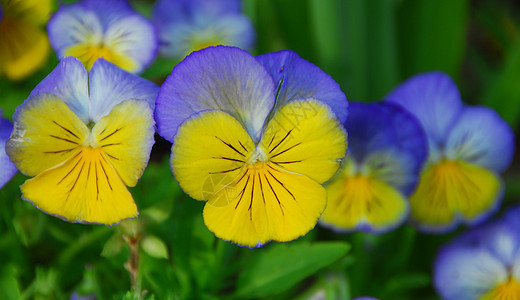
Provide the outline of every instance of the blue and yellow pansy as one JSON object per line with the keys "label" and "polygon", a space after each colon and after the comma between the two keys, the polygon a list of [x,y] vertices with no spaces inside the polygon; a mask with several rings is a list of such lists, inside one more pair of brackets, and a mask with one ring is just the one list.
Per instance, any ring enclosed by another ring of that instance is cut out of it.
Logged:
{"label": "blue and yellow pansy", "polygon": [[247,16],[241,12],[241,0],[158,0],[153,11],[153,20],[158,30],[160,45],[159,51],[162,56],[172,58],[182,58],[191,52],[210,46],[222,45],[235,46],[246,50],[252,47],[255,37],[255,33],[251,22]]}
{"label": "blue and yellow pansy", "polygon": [[96,60],[101,57],[132,73],[138,73],[154,59],[158,45],[157,37],[154,27],[146,18],[135,12],[126,0],[84,0],[77,3],[61,6],[48,23],[49,40],[59,59],[68,56],[77,57],[89,71]]}
{"label": "blue and yellow pansy", "polygon": [[10,159],[23,174],[32,177],[21,186],[22,197],[46,213],[60,217],[71,222],[82,222],[112,225],[126,218],[136,217],[139,213],[127,186],[135,186],[146,167],[153,142],[154,130],[153,110],[158,86],[135,75],[130,74],[101,58],[96,61],[89,73],[80,61],[73,57],[63,58],[59,64],[32,92],[27,100],[17,108],[13,118],[15,127],[6,147]]}
{"label": "blue and yellow pansy", "polygon": [[346,150],[346,133],[341,125],[347,115],[347,102],[337,83],[317,67],[289,51],[266,54],[256,58],[239,48],[218,46],[194,52],[177,65],[162,86],[157,100],[155,113],[159,133],[173,143],[170,161],[173,173],[183,190],[194,199],[207,202],[204,208],[204,222],[217,237],[248,247],[260,246],[272,240],[283,242],[295,239],[305,234],[314,227],[326,204],[326,191],[321,185],[335,173]]}
{"label": "blue and yellow pansy", "polygon": [[320,224],[330,227],[336,231],[346,232],[356,230],[368,231],[378,233],[390,230],[398,226],[408,217],[409,209],[408,196],[414,189],[422,166],[427,156],[427,147],[425,135],[418,121],[410,114],[395,104],[385,103],[377,103],[369,104],[350,102],[349,115],[344,125],[349,135],[349,148],[340,170],[326,186],[328,197],[327,207],[320,220]]}
{"label": "blue and yellow pansy", "polygon": [[423,126],[428,138],[429,155],[421,176],[417,189],[410,199],[411,209],[411,220],[421,230],[429,232],[444,232],[452,229],[462,222],[470,225],[482,221],[497,209],[503,196],[503,184],[499,174],[509,166],[514,152],[514,134],[508,124],[494,111],[485,107],[472,107],[463,105],[456,85],[448,75],[438,72],[431,72],[415,76],[399,86],[387,96],[387,101],[400,104],[416,116]]}
{"label": "blue and yellow pansy", "polygon": [[30,75],[42,66],[45,62],[48,56],[50,48],[48,39],[42,27],[47,21],[50,15],[52,4],[52,0],[0,0],[0,76],[4,76],[12,80],[18,80]]}
{"label": "blue and yellow pansy", "polygon": [[434,285],[444,300],[511,300],[520,299],[520,231],[520,208],[516,207],[511,209],[500,219],[472,230],[442,248],[435,262],[434,271]]}

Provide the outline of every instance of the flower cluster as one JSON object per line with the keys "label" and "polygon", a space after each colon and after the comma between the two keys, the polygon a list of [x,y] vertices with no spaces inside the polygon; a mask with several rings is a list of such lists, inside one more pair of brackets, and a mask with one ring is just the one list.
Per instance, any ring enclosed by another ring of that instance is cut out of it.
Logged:
{"label": "flower cluster", "polygon": [[[206,227],[219,238],[252,249],[272,241],[287,242],[305,235],[319,223],[340,232],[363,231],[374,233],[388,232],[408,220],[422,232],[445,233],[460,224],[473,225],[482,222],[499,208],[505,187],[500,175],[510,164],[514,153],[514,134],[508,124],[490,108],[464,106],[456,85],[448,75],[438,72],[419,74],[400,85],[381,102],[368,104],[348,102],[339,85],[321,69],[288,50],[254,56],[240,48],[250,48],[255,40],[251,21],[242,12],[239,0],[158,0],[154,7],[151,21],[134,11],[127,0],[86,0],[60,7],[47,24],[50,43],[60,61],[56,68],[37,85],[13,116],[13,123],[0,117],[0,188],[18,171],[30,178],[21,187],[22,198],[48,214],[73,222],[113,225],[124,219],[138,217],[138,209],[128,188],[136,185],[149,160],[155,131],[172,143],[170,161],[171,171],[185,193],[195,200],[205,201],[203,216]],[[442,249],[435,266],[435,286],[445,299],[520,299],[520,207],[496,222],[477,228]],[[43,63],[49,48],[49,41],[41,29],[50,11],[50,1],[0,1],[0,75],[13,79],[24,78]],[[151,64],[157,52],[166,57],[183,58],[161,86],[135,75]]]}

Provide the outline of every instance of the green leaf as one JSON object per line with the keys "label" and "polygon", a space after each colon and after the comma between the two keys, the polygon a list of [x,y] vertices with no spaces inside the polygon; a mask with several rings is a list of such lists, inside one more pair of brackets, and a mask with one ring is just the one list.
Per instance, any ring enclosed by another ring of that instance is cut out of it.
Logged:
{"label": "green leaf", "polygon": [[396,299],[405,294],[409,294],[411,290],[427,287],[430,283],[430,276],[426,273],[418,272],[414,272],[416,273],[411,273],[396,275],[387,282],[383,290],[382,299]]}
{"label": "green leaf", "polygon": [[451,0],[404,0],[400,5],[397,19],[399,27],[398,36],[399,40],[401,65],[404,71],[404,78],[408,77],[415,73],[433,70],[441,70],[446,72],[457,80],[459,76],[462,61],[465,53],[467,40],[466,36],[469,13],[469,0],[463,0],[455,1]]}
{"label": "green leaf", "polygon": [[322,242],[313,244],[307,243],[277,244],[272,246],[264,252],[259,252],[257,256],[246,266],[245,270],[240,276],[238,280],[236,296],[240,298],[252,298],[263,297],[281,292],[291,287],[321,269],[333,263],[342,257],[346,255],[350,248],[348,244],[344,242]]}
{"label": "green leaf", "polygon": [[18,282],[16,278],[16,270],[14,266],[9,266],[0,271],[0,299],[20,299],[20,292]]}
{"label": "green leaf", "polygon": [[152,257],[157,258],[168,259],[169,257],[169,252],[165,242],[156,236],[152,235],[151,235],[144,237],[141,243],[142,250]]}
{"label": "green leaf", "polygon": [[484,93],[481,103],[482,103],[493,108],[508,122],[515,128],[518,126],[520,117],[520,85],[518,85],[518,80],[520,77],[520,39],[516,39],[516,43],[509,48],[502,68],[500,72],[492,82],[488,86]]}

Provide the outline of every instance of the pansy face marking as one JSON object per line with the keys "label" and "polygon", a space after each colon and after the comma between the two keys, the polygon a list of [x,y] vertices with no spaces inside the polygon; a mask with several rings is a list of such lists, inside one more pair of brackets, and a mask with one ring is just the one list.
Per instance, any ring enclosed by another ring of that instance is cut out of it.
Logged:
{"label": "pansy face marking", "polygon": [[464,106],[455,83],[445,74],[437,72],[416,75],[398,87],[388,96],[387,100],[401,105],[415,115],[421,123],[428,137],[429,155],[416,191],[411,197],[411,218],[420,230],[431,232],[444,232],[453,228],[460,223],[474,224],[482,221],[495,211],[499,205],[503,195],[503,184],[499,174],[509,166],[514,152],[514,134],[508,124],[495,112],[489,108]]}
{"label": "pansy face marking", "polygon": [[126,186],[135,186],[147,163],[153,142],[154,124],[152,113],[153,101],[158,89],[155,84],[130,74],[103,60],[96,62],[89,74],[76,58],[63,59],[56,69],[38,85],[30,96],[16,111],[14,118],[14,130],[6,149],[11,159],[22,173],[33,178],[26,181],[21,187],[23,197],[45,212],[72,222],[85,222],[112,225],[124,219],[138,216],[137,208]]}
{"label": "pansy face marking", "polygon": [[320,219],[320,223],[336,231],[345,232],[360,230],[378,233],[385,232],[394,228],[399,225],[408,217],[409,207],[407,197],[413,190],[417,181],[419,173],[427,155],[426,137],[417,120],[403,109],[396,105],[387,103],[366,104],[351,102],[349,108],[349,116],[344,126],[349,134],[349,150],[345,158],[340,172],[327,183],[328,200],[327,207]]}
{"label": "pansy face marking", "polygon": [[59,59],[68,56],[77,57],[89,71],[97,59],[101,57],[130,72],[135,73],[139,72],[152,61],[155,56],[158,46],[157,35],[152,25],[147,19],[135,12],[126,0],[84,0],[73,4],[61,6],[49,22],[48,26],[49,38],[52,46],[57,53]]}
{"label": "pansy face marking", "polygon": [[[303,235],[313,228],[326,205],[326,192],[321,185],[335,173],[346,150],[346,135],[331,107],[324,102],[311,97],[304,99],[279,97],[280,106],[267,118],[274,103],[275,87],[272,77],[259,62],[272,62],[267,67],[267,71],[296,69],[292,64],[302,62],[307,69],[309,76],[316,75],[317,80],[327,77],[322,71],[290,52],[274,53],[257,60],[241,49],[226,47],[212,47],[193,53],[177,66],[161,89],[156,108],[156,116],[160,133],[173,141],[171,160],[172,170],[181,187],[194,199],[208,201],[204,209],[204,219],[208,228],[221,238],[248,247],[260,246],[271,240],[280,241],[289,241]],[[342,115],[346,116],[346,99],[332,79],[320,89],[313,91],[296,80],[298,75],[290,71],[283,75],[286,83],[279,95],[288,95],[292,91],[302,94],[316,95],[328,89],[333,100],[327,99],[343,108]]]}

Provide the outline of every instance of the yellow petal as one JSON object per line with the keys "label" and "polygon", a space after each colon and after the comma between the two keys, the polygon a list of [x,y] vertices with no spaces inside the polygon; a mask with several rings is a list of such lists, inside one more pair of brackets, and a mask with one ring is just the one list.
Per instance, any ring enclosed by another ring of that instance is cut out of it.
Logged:
{"label": "yellow petal", "polygon": [[104,45],[93,45],[89,43],[81,43],[69,47],[65,52],[65,56],[73,56],[78,58],[84,65],[87,70],[91,69],[94,63],[98,58],[102,57],[106,60],[129,72],[134,72],[138,69],[138,65],[128,55],[124,54]]}
{"label": "yellow petal", "polygon": [[226,113],[219,111],[205,111],[191,117],[180,126],[173,145],[170,163],[175,177],[184,191],[193,198],[199,200],[208,200],[224,186],[236,179],[245,165],[245,159],[254,148],[254,143],[238,121]]}
{"label": "yellow petal", "polygon": [[127,100],[115,106],[108,116],[103,117],[93,128],[93,133],[97,140],[97,144],[103,151],[106,155],[108,161],[115,169],[125,184],[129,186],[135,186],[144,171],[148,161],[150,148],[153,143],[154,125],[153,114],[147,103],[143,101],[131,100]]}
{"label": "yellow petal", "polygon": [[500,284],[492,290],[487,293],[478,299],[480,300],[515,300],[520,299],[520,283],[514,278],[510,278],[507,282]]}
{"label": "yellow petal", "polygon": [[36,71],[45,63],[50,50],[50,46],[46,34],[37,26],[22,20],[18,20],[7,17],[0,22],[0,74],[5,73],[8,78],[12,80],[17,80],[22,79]]}
{"label": "yellow petal", "polygon": [[123,219],[135,217],[139,214],[131,195],[100,149],[94,149],[90,147],[84,147],[77,154],[61,165],[44,172],[32,179],[26,181],[21,187],[23,198],[32,202],[35,206],[52,215],[62,217],[71,222],[84,222],[111,225],[117,223]]}
{"label": "yellow petal", "polygon": [[427,169],[422,175],[416,191],[410,198],[412,219],[425,229],[440,230],[447,229],[451,226],[460,218],[467,222],[475,220],[484,215],[494,207],[501,189],[501,181],[495,174],[481,167],[460,161],[443,160]]}
{"label": "yellow petal", "polygon": [[405,197],[399,192],[388,184],[378,180],[360,175],[346,177],[340,177],[334,180],[326,187],[328,194],[328,199],[327,206],[321,218],[321,222],[331,225],[340,230],[368,229],[375,232],[382,232],[387,230],[400,224],[407,215],[409,206]]}
{"label": "yellow petal", "polygon": [[260,142],[260,147],[267,155],[271,162],[291,172],[305,175],[321,183],[326,181],[339,169],[340,161],[344,156],[347,146],[347,140],[346,133],[330,108],[321,102],[314,100],[303,100],[289,102],[277,112],[269,123]]}
{"label": "yellow petal", "polygon": [[240,176],[232,184],[228,184],[210,199],[204,209],[204,219],[207,227],[218,237],[244,246],[253,247],[264,244],[271,240],[282,242],[293,240],[305,234],[314,227],[326,204],[326,193],[324,188],[316,182],[303,175],[295,174],[282,169],[271,163],[257,162],[242,170]]}
{"label": "yellow petal", "polygon": [[34,176],[50,168],[63,163],[70,158],[78,154],[83,141],[88,134],[88,130],[86,126],[68,107],[65,103],[53,95],[47,94],[41,94],[30,99],[16,112],[17,119],[14,126],[14,130],[12,135],[6,146],[6,151],[19,170],[26,175],[30,176]]}
{"label": "yellow petal", "polygon": [[6,14],[17,19],[20,19],[33,24],[38,25],[43,25],[49,18],[51,14],[52,4],[52,0],[8,0],[4,12]]}

